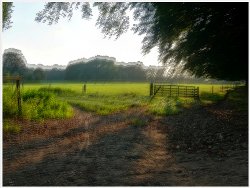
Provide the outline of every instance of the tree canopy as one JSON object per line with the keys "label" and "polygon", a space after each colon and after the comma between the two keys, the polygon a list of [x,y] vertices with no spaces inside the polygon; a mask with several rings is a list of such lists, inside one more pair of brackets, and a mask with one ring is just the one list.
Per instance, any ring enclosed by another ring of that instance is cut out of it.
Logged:
{"label": "tree canopy", "polygon": [[[163,2],[149,3],[151,2],[135,3],[116,3],[107,2],[105,3],[93,3],[99,9],[99,15],[96,24],[101,30],[105,36],[117,38],[129,29],[131,24],[128,14],[129,11],[133,11],[133,17],[136,23],[131,27],[135,34],[143,35],[142,48],[143,53],[148,54],[153,47],[158,47],[159,51],[159,61],[164,64],[178,68],[182,68],[183,71],[187,71],[198,77],[204,77],[227,80],[248,80],[248,3],[234,3],[230,2],[216,3],[181,2],[177,3]],[[89,19],[92,14],[90,4],[85,2],[79,3],[50,3],[45,4],[44,9],[37,13],[36,21],[51,24],[57,23],[61,17],[72,17],[74,10],[81,9],[83,18]]]}
{"label": "tree canopy", "polygon": [[6,75],[20,75],[24,76],[25,73],[27,68],[26,67],[26,60],[21,51],[16,49],[6,49],[3,55],[3,74]]}
{"label": "tree canopy", "polygon": [[146,81],[147,78],[146,73],[147,71],[142,68],[142,67],[138,65],[128,66],[116,65],[115,66],[114,61],[108,60],[99,59],[95,59],[87,62],[82,62],[68,65],[65,71],[65,78],[66,80],[83,81]]}
{"label": "tree canopy", "polygon": [[11,13],[13,12],[12,7],[13,9],[13,3],[11,2],[2,2],[2,27],[3,31],[5,29],[7,29],[11,27]]}

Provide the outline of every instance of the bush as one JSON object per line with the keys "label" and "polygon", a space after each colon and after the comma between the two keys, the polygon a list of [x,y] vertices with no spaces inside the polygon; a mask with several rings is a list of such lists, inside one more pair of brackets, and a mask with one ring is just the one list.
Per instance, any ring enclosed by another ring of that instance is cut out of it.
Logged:
{"label": "bush", "polygon": [[59,87],[42,87],[38,89],[39,92],[50,93],[57,95],[70,95],[75,94],[75,91],[68,89],[63,89]]}
{"label": "bush", "polygon": [[3,103],[3,116],[6,117],[12,117],[17,115],[18,114],[17,101],[15,92],[10,88],[6,87],[8,88],[4,88],[3,91],[2,99]]}
{"label": "bush", "polygon": [[200,98],[203,102],[210,103],[217,102],[223,99],[224,96],[221,94],[215,93],[203,92],[200,94]]}
{"label": "bush", "polygon": [[133,126],[137,126],[141,127],[146,125],[147,123],[147,121],[143,119],[135,118],[134,117],[131,121],[131,123]]}
{"label": "bush", "polygon": [[21,131],[21,127],[20,126],[9,121],[5,120],[4,122],[3,120],[3,133],[13,133],[15,134],[20,132]]}
{"label": "bush", "polygon": [[[66,102],[58,100],[54,94],[49,92],[36,90],[28,90],[22,94],[22,117],[26,119],[30,119],[35,120],[35,119],[58,118],[67,118],[72,116],[73,114],[73,110],[71,106]],[[16,100],[15,93],[8,88],[3,89],[3,114],[4,118],[9,117],[14,117],[18,115],[17,103]]]}
{"label": "bush", "polygon": [[29,119],[35,119],[56,118],[67,118],[72,116],[73,112],[72,108],[66,102],[60,101],[56,98],[54,94],[48,92],[44,92],[33,90],[29,90],[23,94],[23,117]]}
{"label": "bush", "polygon": [[182,105],[180,101],[176,99],[172,98],[155,98],[151,103],[149,106],[149,111],[154,114],[159,115],[171,115],[178,114],[180,111],[180,109],[179,109]]}

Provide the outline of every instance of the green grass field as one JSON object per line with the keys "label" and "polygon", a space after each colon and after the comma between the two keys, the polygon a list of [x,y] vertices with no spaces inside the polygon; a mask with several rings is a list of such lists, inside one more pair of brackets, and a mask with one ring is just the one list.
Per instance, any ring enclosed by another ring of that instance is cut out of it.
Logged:
{"label": "green grass field", "polygon": [[[101,115],[105,115],[127,109],[131,107],[137,107],[144,106],[151,113],[158,115],[169,115],[179,113],[184,108],[188,108],[197,102],[193,99],[177,98],[169,98],[160,96],[156,96],[152,101],[149,95],[149,83],[120,83],[86,83],[86,93],[83,93],[83,83],[51,83],[23,84],[21,87],[22,96],[27,96],[27,93],[31,92],[42,92],[45,96],[49,93],[54,95],[53,96],[50,103],[53,103],[52,107],[48,107],[48,104],[39,104],[40,110],[45,106],[50,113],[46,113],[40,112],[40,116],[37,111],[36,115],[42,118],[46,117],[48,118],[65,117],[70,115],[61,114],[63,110],[61,109],[66,109],[70,111],[65,103],[78,107],[86,111],[94,112]],[[201,103],[204,104],[212,103],[222,99],[225,93],[221,89],[221,85],[209,85],[203,84],[197,85],[187,84],[194,86],[199,87]],[[33,105],[31,109],[36,109],[35,105],[41,100],[33,96],[33,100],[23,100],[24,107],[27,102]],[[13,88],[16,86],[4,84],[4,88]],[[56,105],[59,111],[60,112],[53,112]],[[26,106],[24,109],[28,110],[31,106]],[[11,108],[11,105],[6,107],[4,108]],[[26,112],[27,117],[29,112]],[[57,114],[57,116],[53,115],[51,114]],[[58,101],[55,105],[57,99]]]}
{"label": "green grass field", "polygon": [[[116,82],[118,83],[87,83],[87,94],[93,94],[110,95],[114,95],[130,93],[135,93],[142,96],[147,96],[149,93],[149,84],[147,83],[122,83]],[[83,84],[84,83],[55,83],[47,84],[49,83],[44,84],[42,83],[40,84],[24,84],[23,86],[23,90],[25,91],[31,89],[38,89],[42,87],[53,87],[64,89],[69,89],[79,94],[82,94]]]}
{"label": "green grass field", "polygon": [[[124,83],[118,82],[116,83],[87,83],[87,94],[91,94],[96,93],[103,95],[113,95],[129,93],[134,93],[138,95],[144,96],[148,96],[149,94],[149,83]],[[82,93],[83,85],[85,83],[50,83],[52,84],[47,83],[43,83],[33,84],[28,83],[23,85],[23,90],[36,89],[38,89],[42,87],[55,87],[65,89],[69,89],[74,91],[80,94]],[[188,86],[188,85],[192,86],[199,87],[200,91],[200,93],[205,92],[207,92],[212,93],[212,89],[214,93],[224,94],[221,90],[222,85],[200,84],[184,84]],[[224,85],[224,87],[227,86],[232,86],[230,85]]]}

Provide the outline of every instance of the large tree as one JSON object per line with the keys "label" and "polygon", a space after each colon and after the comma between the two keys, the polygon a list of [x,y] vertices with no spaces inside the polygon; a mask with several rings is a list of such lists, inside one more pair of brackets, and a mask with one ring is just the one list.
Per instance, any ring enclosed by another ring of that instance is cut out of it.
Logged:
{"label": "large tree", "polygon": [[[182,65],[183,70],[187,70],[194,75],[218,79],[235,80],[247,80],[248,74],[248,3],[94,3],[98,8],[100,14],[97,21],[97,25],[106,36],[113,36],[118,37],[123,33],[127,31],[129,27],[129,18],[127,14],[127,10],[133,10],[133,17],[137,22],[132,28],[136,34],[144,35],[142,50],[147,53],[154,47],[159,47],[159,59],[162,63],[177,66]],[[63,4],[53,3],[48,3],[43,11],[37,14],[37,21],[49,22],[51,24],[59,19],[61,15],[67,15],[72,16],[73,3],[64,7]],[[90,17],[89,4],[84,2],[81,6],[89,8],[82,9],[83,17]]]}
{"label": "large tree", "polygon": [[[106,36],[113,37],[118,37],[129,29],[130,24],[130,20],[127,14],[129,10],[133,10],[133,16],[135,23],[132,27],[134,33],[145,36],[142,42],[142,50],[145,54],[150,52],[151,48],[158,47],[159,51],[159,60],[164,64],[178,68],[182,68],[184,72],[185,70],[196,76],[201,76],[210,78],[232,80],[248,80],[248,3],[189,3],[185,2],[179,3],[152,3],[108,3],[94,3],[94,6],[98,7],[99,12],[99,16],[96,24]],[[37,14],[36,21],[50,24],[57,23],[60,17],[66,17],[71,18],[75,9],[81,8],[83,18],[91,18],[91,8],[89,3],[46,3],[44,9]]]}
{"label": "large tree", "polygon": [[24,56],[20,50],[11,48],[5,50],[3,56],[3,75],[18,75],[25,76],[26,74],[27,67],[26,66],[27,61],[26,60]]}

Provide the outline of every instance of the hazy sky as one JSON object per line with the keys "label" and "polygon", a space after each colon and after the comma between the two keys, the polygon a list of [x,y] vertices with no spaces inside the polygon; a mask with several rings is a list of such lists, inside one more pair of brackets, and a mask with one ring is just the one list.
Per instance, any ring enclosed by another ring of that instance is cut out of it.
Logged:
{"label": "hazy sky", "polygon": [[43,9],[45,2],[14,2],[14,11],[12,15],[12,19],[13,23],[11,28],[2,32],[2,50],[9,48],[15,48],[21,50],[29,64],[37,64],[52,65],[54,64],[67,65],[69,61],[81,58],[89,58],[98,55],[105,55],[115,57],[119,61],[129,62],[134,61],[141,61],[146,65],[159,65],[157,59],[157,49],[153,49],[151,53],[143,56],[141,52],[141,45],[142,37],[134,34],[131,30],[116,40],[113,38],[105,38],[100,29],[95,26],[96,20],[98,15],[96,10],[93,11],[93,16],[91,20],[83,20],[79,11],[75,11],[71,20],[65,19],[60,19],[59,24],[50,25],[35,22],[34,20],[37,12]]}

